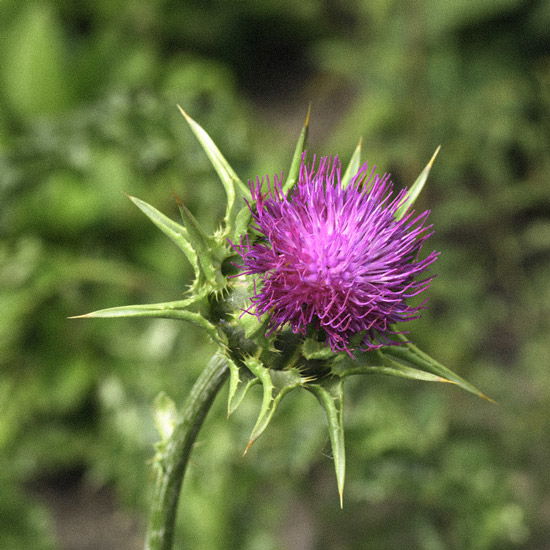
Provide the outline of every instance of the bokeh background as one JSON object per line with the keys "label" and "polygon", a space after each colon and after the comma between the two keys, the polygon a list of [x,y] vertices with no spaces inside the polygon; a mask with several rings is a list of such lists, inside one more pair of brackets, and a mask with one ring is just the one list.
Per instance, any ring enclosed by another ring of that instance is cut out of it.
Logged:
{"label": "bokeh background", "polygon": [[175,107],[178,102],[207,129],[243,179],[286,170],[309,102],[313,104],[310,151],[339,154],[345,162],[362,135],[367,159],[392,175],[396,185],[410,185],[440,143],[443,147],[419,206],[430,209],[437,230],[431,245],[442,252],[431,292],[431,308],[412,328],[417,343],[498,401],[496,406],[450,387],[376,377],[352,380],[346,405],[348,468],[345,509],[340,512],[324,420],[312,396],[300,392],[285,401],[268,431],[244,459],[242,454],[260,399],[253,393],[229,420],[221,394],[199,438],[183,493],[177,534],[194,550],[321,550],[406,548],[428,550],[550,549],[550,42],[550,4],[543,0],[418,0],[244,1],[239,2],[98,0],[94,2],[0,0],[0,547],[5,550],[140,549],[151,480],[149,463],[157,436],[152,419],[152,400],[162,389],[180,403],[212,349],[204,336],[186,324],[160,320],[67,320],[67,316],[110,306],[178,299],[192,275],[183,257],[126,198],[125,192],[139,197],[177,218],[176,193],[210,229],[215,229],[223,209],[223,191],[205,157]]}

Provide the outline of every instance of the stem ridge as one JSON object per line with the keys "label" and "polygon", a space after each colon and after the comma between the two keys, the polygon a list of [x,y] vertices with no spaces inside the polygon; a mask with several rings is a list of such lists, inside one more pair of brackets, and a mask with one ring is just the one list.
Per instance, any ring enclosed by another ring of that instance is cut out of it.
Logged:
{"label": "stem ridge", "polygon": [[228,367],[226,359],[221,354],[215,354],[201,373],[192,388],[179,415],[173,432],[159,461],[146,536],[145,550],[171,550],[173,543],[175,523],[178,504],[183,478],[194,443],[206,416],[216,396],[228,376]]}

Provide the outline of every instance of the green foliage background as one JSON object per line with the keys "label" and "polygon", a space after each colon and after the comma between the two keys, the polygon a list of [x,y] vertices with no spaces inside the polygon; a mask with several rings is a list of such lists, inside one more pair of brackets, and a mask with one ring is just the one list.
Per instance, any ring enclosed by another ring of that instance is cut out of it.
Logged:
{"label": "green foliage background", "polygon": [[241,455],[260,400],[253,394],[228,421],[221,396],[202,431],[184,489],[179,532],[191,549],[359,549],[416,548],[424,550],[545,548],[550,530],[550,374],[550,188],[548,182],[550,163],[550,7],[544,0],[422,1],[228,2],[157,0],[145,3],[0,0],[0,44],[0,548],[61,549],[50,502],[36,497],[35,488],[71,478],[76,485],[111,488],[120,508],[140,518],[147,508],[152,446],[157,438],[152,419],[152,400],[162,390],[180,402],[212,350],[205,337],[189,326],[168,321],[107,320],[69,321],[65,317],[109,306],[177,299],[190,279],[190,268],[176,250],[123,195],[130,192],[176,218],[176,196],[181,196],[206,227],[214,230],[223,212],[223,192],[205,157],[174,106],[179,103],[208,131],[243,179],[285,170],[309,100],[313,102],[312,150],[349,157],[359,136],[364,138],[367,160],[392,173],[395,184],[411,184],[439,143],[443,147],[419,206],[433,209],[434,247],[442,252],[431,292],[431,307],[413,327],[413,338],[432,354],[499,401],[493,406],[452,388],[381,378],[353,380],[346,405],[348,469],[345,509],[339,509],[323,418],[312,397],[301,393],[284,403],[268,432],[243,459]]}

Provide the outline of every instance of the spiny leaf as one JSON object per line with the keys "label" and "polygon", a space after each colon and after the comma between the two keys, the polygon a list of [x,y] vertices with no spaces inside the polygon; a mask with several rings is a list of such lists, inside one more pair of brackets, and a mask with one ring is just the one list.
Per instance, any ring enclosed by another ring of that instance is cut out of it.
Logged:
{"label": "spiny leaf", "polygon": [[345,449],[344,434],[343,411],[343,379],[338,377],[324,378],[320,383],[310,384],[304,387],[314,394],[325,411],[327,419],[337,481],[337,483],[341,507],[343,507],[343,495],[345,479]]}
{"label": "spiny leaf", "polygon": [[277,407],[281,400],[288,392],[302,384],[302,380],[297,369],[291,369],[282,371],[278,371],[265,368],[258,359],[249,357],[245,360],[245,364],[248,368],[257,378],[262,385],[263,394],[260,412],[244,452],[245,455],[252,445],[265,430],[269,424]]}
{"label": "spiny leaf", "polygon": [[428,355],[413,344],[407,341],[403,335],[396,335],[404,344],[400,346],[390,346],[386,347],[381,350],[382,354],[391,358],[393,362],[398,361],[406,366],[411,366],[416,369],[434,374],[443,378],[450,382],[475,395],[489,401],[494,402],[493,400],[484,394],[476,387]]}
{"label": "spiny leaf", "polygon": [[185,307],[177,304],[184,304],[188,301],[180,301],[155,304],[142,304],[109,308],[96,311],[82,315],[70,317],[71,319],[84,318],[162,318],[188,321],[206,330],[213,340],[219,342],[221,337],[215,326],[198,313],[197,313],[178,308]]}
{"label": "spiny leaf", "polygon": [[223,254],[223,247],[211,240],[206,234],[196,219],[185,205],[180,200],[178,203],[180,213],[188,233],[188,238],[196,252],[198,257],[198,263],[205,278],[215,291],[225,286],[225,279],[222,277],[220,267]]}
{"label": "spiny leaf", "polygon": [[451,381],[431,373],[408,367],[394,361],[388,357],[380,357],[380,361],[385,365],[358,365],[357,361],[341,362],[337,363],[331,367],[331,373],[337,376],[344,377],[354,375],[360,375],[381,374],[422,381],[445,383],[452,383]]}
{"label": "spiny leaf", "polygon": [[258,359],[250,357],[245,360],[245,363],[248,369],[255,375],[262,385],[263,394],[261,406],[259,414],[248,443],[243,454],[246,454],[251,446],[258,437],[256,434],[259,427],[265,424],[265,419],[270,416],[269,412],[272,406],[274,390],[274,386],[268,370],[262,364]]}
{"label": "spiny leaf", "polygon": [[191,264],[197,276],[199,272],[197,256],[196,252],[190,241],[188,232],[186,228],[175,222],[147,203],[133,196],[129,196],[130,200],[166,235],[178,246],[186,256]]}
{"label": "spiny leaf", "polygon": [[361,164],[362,139],[360,139],[346,169],[346,170],[342,178],[341,184],[344,189],[348,186],[352,179],[357,173]]}
{"label": "spiny leaf", "polygon": [[236,363],[227,357],[230,375],[227,415],[229,416],[237,409],[250,387],[259,382],[259,381],[247,368],[239,367]]}
{"label": "spiny leaf", "polygon": [[248,188],[240,179],[236,173],[224,157],[207,132],[195,121],[178,105],[180,111],[207,155],[219,177],[224,187],[227,198],[227,205],[224,223],[228,235],[233,233],[233,227],[240,205],[236,204],[236,199],[237,193],[248,200],[252,199]]}
{"label": "spiny leaf", "polygon": [[311,109],[311,105],[310,103],[303,126],[298,139],[288,174],[286,180],[283,185],[283,191],[286,195],[291,190],[298,180],[300,167],[302,156],[306,146],[308,134]]}
{"label": "spiny leaf", "polygon": [[426,182],[434,162],[440,150],[441,146],[438,146],[429,162],[420,174],[409,190],[405,202],[400,206],[395,215],[396,220],[400,220],[414,203],[422,190]]}
{"label": "spiny leaf", "polygon": [[238,324],[243,329],[246,338],[254,340],[264,351],[268,351],[278,353],[274,346],[276,335],[267,336],[269,321],[269,316],[265,315],[259,319],[254,315],[248,314],[236,313],[235,317]]}
{"label": "spiny leaf", "polygon": [[301,352],[304,358],[310,360],[320,360],[329,359],[335,355],[335,353],[325,343],[319,342],[311,338],[307,338],[303,341]]}
{"label": "spiny leaf", "polygon": [[[246,205],[241,208],[237,214],[235,221],[233,234],[231,236],[231,240],[237,244],[243,236],[247,233],[250,222],[252,215],[251,211],[248,205]],[[252,205],[251,203],[248,204]]]}
{"label": "spiny leaf", "polygon": [[149,304],[143,304],[110,308],[82,315],[69,317],[71,319],[97,317],[112,317],[141,316],[139,312],[156,311],[163,311],[168,312],[178,310],[182,310],[196,303],[204,298],[205,294],[200,293],[181,300]]}

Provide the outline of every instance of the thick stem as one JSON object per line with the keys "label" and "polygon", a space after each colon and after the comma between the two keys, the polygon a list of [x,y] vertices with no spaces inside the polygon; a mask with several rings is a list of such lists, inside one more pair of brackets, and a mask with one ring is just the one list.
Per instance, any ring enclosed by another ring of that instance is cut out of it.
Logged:
{"label": "thick stem", "polygon": [[159,461],[155,487],[152,501],[145,546],[145,550],[172,550],[176,514],[183,478],[194,442],[206,415],[216,395],[226,379],[228,372],[227,363],[223,357],[216,353],[210,361],[193,386],[177,421],[176,425],[168,443]]}

